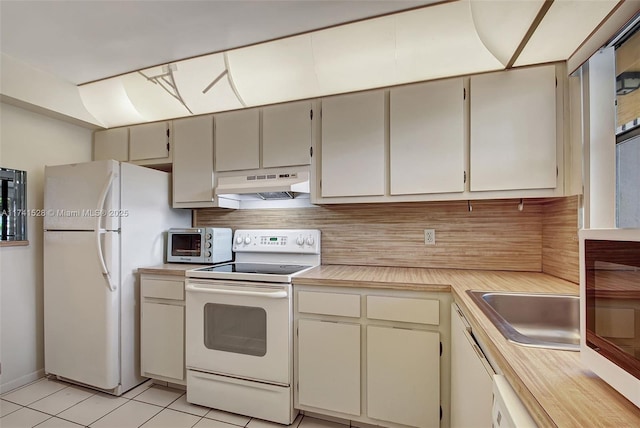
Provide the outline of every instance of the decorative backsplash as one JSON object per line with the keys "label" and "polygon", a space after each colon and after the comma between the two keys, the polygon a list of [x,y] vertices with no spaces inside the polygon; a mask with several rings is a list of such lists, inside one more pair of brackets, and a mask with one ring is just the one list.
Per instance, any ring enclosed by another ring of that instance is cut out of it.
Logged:
{"label": "decorative backsplash", "polygon": [[[472,211],[469,211],[467,201],[328,205],[311,208],[247,210],[228,210],[216,208],[194,210],[194,225],[239,228],[319,228],[322,232],[322,264],[335,264],[522,271],[547,272],[577,282],[578,245],[572,238],[577,234],[577,197],[552,200],[525,200],[523,210],[518,209],[519,200],[471,201]],[[435,229],[436,244],[431,246],[424,245],[424,229]],[[575,272],[564,272],[575,268]]]}
{"label": "decorative backsplash", "polygon": [[575,283],[579,283],[579,256],[578,223],[579,196],[547,200],[543,205],[542,236],[542,271]]}

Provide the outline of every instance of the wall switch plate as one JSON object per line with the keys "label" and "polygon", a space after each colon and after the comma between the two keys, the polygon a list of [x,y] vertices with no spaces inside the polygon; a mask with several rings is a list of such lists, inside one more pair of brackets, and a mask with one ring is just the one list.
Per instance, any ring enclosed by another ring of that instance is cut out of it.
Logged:
{"label": "wall switch plate", "polygon": [[424,241],[425,245],[435,245],[435,229],[424,229]]}

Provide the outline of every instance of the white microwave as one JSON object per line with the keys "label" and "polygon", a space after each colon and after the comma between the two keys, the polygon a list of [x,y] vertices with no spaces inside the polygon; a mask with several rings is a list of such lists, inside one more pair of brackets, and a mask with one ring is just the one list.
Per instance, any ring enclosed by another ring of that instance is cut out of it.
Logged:
{"label": "white microwave", "polygon": [[581,358],[587,367],[640,408],[640,229],[593,229],[580,231],[580,285],[581,307]]}
{"label": "white microwave", "polygon": [[229,228],[195,228],[177,229],[173,228],[167,232],[166,263],[184,263],[205,264],[220,263],[232,260],[232,230]]}

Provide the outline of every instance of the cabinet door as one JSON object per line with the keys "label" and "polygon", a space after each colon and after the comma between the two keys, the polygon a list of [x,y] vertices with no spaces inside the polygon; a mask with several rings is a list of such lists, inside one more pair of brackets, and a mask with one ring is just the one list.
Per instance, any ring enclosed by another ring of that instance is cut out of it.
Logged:
{"label": "cabinet door", "polygon": [[214,116],[215,126],[215,171],[228,171],[254,169],[259,168],[259,109],[250,109],[218,114]]}
{"label": "cabinet door", "polygon": [[107,160],[128,161],[129,149],[129,128],[117,128],[101,131],[96,131],[94,135],[94,160]]}
{"label": "cabinet door", "polygon": [[370,418],[417,427],[438,427],[440,418],[440,396],[439,333],[417,330],[397,329],[389,327],[367,326],[367,414]]}
{"label": "cabinet door", "polygon": [[455,428],[475,426],[491,427],[491,420],[493,376],[492,370],[484,355],[469,332],[457,310],[457,305],[453,303],[451,313],[451,426]]}
{"label": "cabinet door", "polygon": [[298,322],[298,400],[300,405],[306,406],[354,415],[360,415],[360,326],[356,324],[339,323],[302,319]]}
{"label": "cabinet door", "polygon": [[312,107],[311,102],[306,101],[279,105],[264,108],[262,112],[263,118],[262,134],[263,142],[262,166],[266,168],[297,165],[308,165],[310,161],[310,153],[312,129],[311,111]]}
{"label": "cabinet door", "polygon": [[213,201],[213,116],[209,115],[177,120],[173,122],[174,142],[173,165],[173,203],[208,202]]}
{"label": "cabinet door", "polygon": [[465,166],[464,151],[464,109],[463,80],[459,78],[448,80],[393,88],[390,92],[390,185],[391,195],[429,193],[460,192],[464,191],[464,170]]}
{"label": "cabinet door", "polygon": [[164,160],[170,158],[169,129],[169,122],[158,122],[129,127],[130,136],[129,159],[131,161]]}
{"label": "cabinet door", "polygon": [[385,98],[384,91],[369,92],[332,97],[322,100],[321,191],[323,197],[356,196],[369,196],[384,195],[385,191]]}
{"label": "cabinet door", "polygon": [[157,303],[143,302],[142,306],[141,337],[141,370],[143,375],[157,375],[184,381],[185,366],[184,357],[184,306]]}
{"label": "cabinet door", "polygon": [[471,106],[470,119],[471,127],[470,178],[470,191],[479,191],[555,188],[557,179],[556,144],[556,95],[555,66],[552,65],[471,76]]}

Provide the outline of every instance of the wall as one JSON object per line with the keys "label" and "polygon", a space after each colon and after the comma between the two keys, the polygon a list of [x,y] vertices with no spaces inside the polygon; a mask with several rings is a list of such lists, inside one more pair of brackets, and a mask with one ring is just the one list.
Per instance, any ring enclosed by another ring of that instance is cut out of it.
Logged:
{"label": "wall", "polygon": [[37,113],[44,114],[82,126],[87,126],[93,128],[99,128],[103,125],[88,112],[83,103],[78,88],[75,84],[61,79],[56,76],[33,67],[4,53],[0,53],[0,100],[5,103],[24,108]]}
{"label": "wall", "polygon": [[[43,328],[42,217],[30,217],[27,222],[29,245],[22,247],[0,247],[0,359],[2,366],[0,377],[0,391],[4,392],[35,379],[43,374],[44,360],[43,349],[44,345]],[[34,113],[0,102],[0,166],[27,171],[27,192],[28,208],[43,208],[44,165],[62,164],[91,160],[91,130]]]}
{"label": "wall", "polygon": [[[518,200],[500,201],[472,201],[473,211],[468,211],[467,201],[328,205],[313,208],[258,210],[242,210],[206,209],[196,210],[194,224],[240,228],[318,228],[322,230],[322,263],[327,264],[340,264],[474,269],[494,269],[524,271],[542,271],[541,247],[542,243],[542,201],[526,201],[523,212],[517,209]],[[424,228],[433,228],[436,232],[436,246],[424,246]]]}

